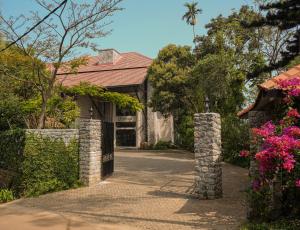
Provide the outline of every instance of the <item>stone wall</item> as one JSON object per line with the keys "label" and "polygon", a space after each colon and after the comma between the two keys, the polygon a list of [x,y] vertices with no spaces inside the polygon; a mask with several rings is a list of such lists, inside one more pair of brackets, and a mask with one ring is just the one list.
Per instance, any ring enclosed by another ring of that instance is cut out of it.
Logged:
{"label": "stone wall", "polygon": [[194,123],[195,127],[194,134],[195,162],[196,162],[195,171],[195,192],[199,197],[201,199],[213,199],[222,197],[222,179],[221,156],[221,122],[220,115],[216,113],[201,113],[194,115]]}
{"label": "stone wall", "polygon": [[80,157],[79,161],[80,167],[80,179],[84,185],[89,186],[95,185],[101,181],[101,159],[102,155],[101,146],[101,134],[102,136],[101,127],[101,120],[85,119],[80,119],[79,127],[79,144],[80,148],[79,151]]}
{"label": "stone wall", "polygon": [[69,143],[73,138],[78,139],[79,137],[79,133],[78,129],[27,129],[26,132],[26,134],[31,134],[40,135],[44,137],[48,137],[56,139],[60,139],[61,138],[63,139],[65,143]]}
{"label": "stone wall", "polygon": [[101,120],[85,119],[79,119],[79,129],[30,129],[26,130],[26,133],[40,135],[45,137],[56,138],[62,138],[65,143],[69,143],[73,138],[79,140],[79,162],[80,170],[79,168],[80,175],[80,179],[84,185],[89,186],[95,185],[101,181],[101,159],[102,155],[101,144],[101,132],[102,134],[101,125]]}

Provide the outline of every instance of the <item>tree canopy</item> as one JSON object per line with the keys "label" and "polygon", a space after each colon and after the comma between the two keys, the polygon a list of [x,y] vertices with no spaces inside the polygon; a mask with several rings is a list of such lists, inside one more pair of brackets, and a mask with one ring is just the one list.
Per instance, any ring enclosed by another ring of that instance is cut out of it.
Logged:
{"label": "tree canopy", "polygon": [[266,4],[262,4],[260,7],[263,11],[267,11],[266,15],[262,17],[256,19],[249,23],[245,23],[246,27],[262,28],[266,26],[276,27],[283,31],[287,31],[291,32],[292,36],[286,38],[287,44],[284,50],[281,50],[281,57],[278,61],[269,63],[270,64],[253,73],[251,77],[257,77],[258,74],[264,71],[271,71],[278,68],[287,66],[289,63],[299,56],[300,48],[300,31],[299,27],[300,23],[300,2],[296,0],[289,0],[279,1],[280,0]]}

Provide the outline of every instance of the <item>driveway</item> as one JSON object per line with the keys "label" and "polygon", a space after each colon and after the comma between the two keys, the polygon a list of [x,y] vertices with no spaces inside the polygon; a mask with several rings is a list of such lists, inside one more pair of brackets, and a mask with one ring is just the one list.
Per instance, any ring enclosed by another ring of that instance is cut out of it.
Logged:
{"label": "driveway", "polygon": [[186,230],[191,229],[237,229],[241,222],[245,220],[245,190],[247,183],[247,170],[227,164],[223,164],[223,198],[216,200],[199,200],[192,196],[193,184],[193,154],[179,151],[121,151],[115,153],[115,174],[100,184],[91,188],[82,188],[49,194],[35,198],[23,199],[0,206],[0,229],[11,230],[42,229],[120,229],[124,230],[129,229]]}

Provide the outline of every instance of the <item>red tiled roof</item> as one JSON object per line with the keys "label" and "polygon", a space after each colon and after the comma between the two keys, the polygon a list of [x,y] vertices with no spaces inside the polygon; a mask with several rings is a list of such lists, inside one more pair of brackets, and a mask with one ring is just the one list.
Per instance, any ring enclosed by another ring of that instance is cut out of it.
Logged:
{"label": "red tiled roof", "polygon": [[127,53],[120,53],[121,57],[117,61],[116,63],[97,64],[99,60],[97,56],[93,56],[89,57],[87,65],[85,65],[79,68],[78,73],[74,74],[71,74],[60,72],[58,78],[58,82],[67,87],[78,85],[82,82],[86,82],[95,85],[105,87],[124,86],[131,85],[135,85],[142,84],[146,77],[148,67],[152,64],[152,59],[135,52],[131,52]]}
{"label": "red tiled roof", "polygon": [[300,65],[298,65],[294,67],[285,72],[284,72],[277,76],[259,85],[258,87],[265,90],[268,90],[276,88],[278,86],[276,82],[276,81],[281,80],[285,80],[294,78],[296,76],[300,76]]}
{"label": "red tiled roof", "polygon": [[[294,67],[285,72],[282,73],[277,76],[272,78],[273,79],[268,80],[263,83],[259,85],[258,85],[260,92],[263,91],[267,91],[272,89],[276,89],[278,86],[276,82],[276,81],[281,80],[285,80],[294,78],[296,76],[300,76],[300,65],[298,65]],[[256,99],[255,103],[251,105],[243,110],[239,112],[238,112],[237,116],[241,117],[245,115],[252,110],[253,110],[258,103],[260,98],[260,94]]]}

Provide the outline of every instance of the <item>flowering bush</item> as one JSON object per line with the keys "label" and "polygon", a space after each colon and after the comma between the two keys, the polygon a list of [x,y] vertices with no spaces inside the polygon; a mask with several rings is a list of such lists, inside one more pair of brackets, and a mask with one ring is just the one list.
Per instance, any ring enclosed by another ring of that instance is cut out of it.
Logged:
{"label": "flowering bush", "polygon": [[[244,151],[240,153],[240,157],[250,157],[256,161],[258,165],[258,174],[252,178],[252,194],[264,192],[269,188],[270,189],[274,183],[279,181],[280,185],[280,189],[284,200],[284,197],[299,199],[300,189],[300,129],[299,127],[300,115],[297,109],[295,108],[297,104],[296,98],[300,96],[300,76],[292,79],[277,81],[278,86],[284,93],[285,97],[283,101],[285,105],[288,105],[288,109],[282,119],[278,118],[279,122],[269,121],[260,127],[252,129],[254,143],[260,146],[260,150],[254,154]],[[287,203],[282,205],[289,208],[284,212],[299,212],[299,201],[294,200]]]}

